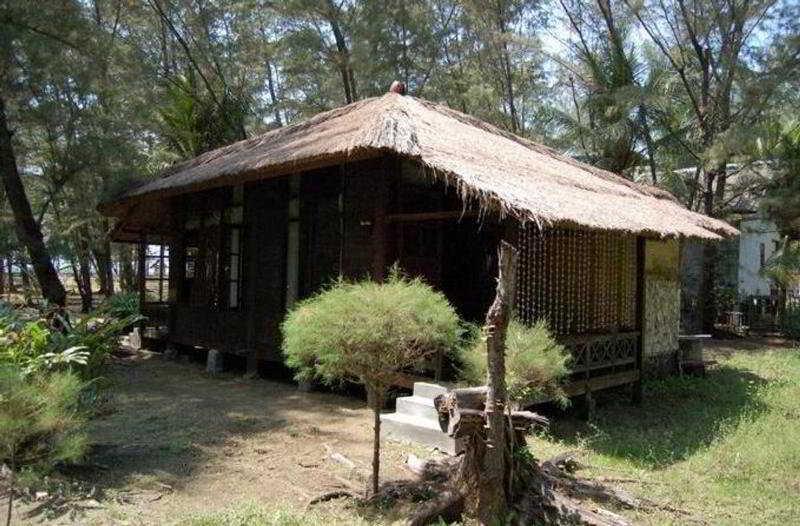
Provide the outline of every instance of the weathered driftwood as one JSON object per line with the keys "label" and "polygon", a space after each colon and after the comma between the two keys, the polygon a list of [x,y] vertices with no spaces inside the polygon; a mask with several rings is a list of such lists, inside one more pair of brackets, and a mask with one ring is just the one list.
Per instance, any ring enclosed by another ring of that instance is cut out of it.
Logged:
{"label": "weathered driftwood", "polygon": [[[455,438],[461,438],[473,435],[485,436],[486,419],[487,415],[485,408],[487,388],[485,386],[481,387],[455,389],[443,395],[437,396],[433,402],[439,414],[440,428],[449,435]],[[506,412],[504,425],[508,426],[508,419],[511,419],[511,428],[515,431],[525,433],[535,426],[546,426],[550,423],[547,418],[529,411],[517,410],[511,410]]]}
{"label": "weathered driftwood", "polygon": [[[517,477],[519,485],[515,486],[512,524],[541,524],[545,525],[566,524],[579,524],[591,526],[629,526],[630,522],[620,515],[599,507],[596,503],[610,503],[627,509],[641,509],[650,507],[650,503],[636,498],[622,490],[607,487],[595,481],[582,479],[567,471],[581,467],[569,453],[538,464],[523,466]],[[438,484],[443,484],[437,492],[437,497],[419,508],[409,520],[408,525],[419,526],[436,522],[440,519],[457,520],[466,507],[467,490],[460,485],[465,457],[424,462],[415,457],[408,462],[409,468],[420,475],[421,481],[430,481],[433,476]],[[449,474],[449,478],[442,478],[442,474]]]}

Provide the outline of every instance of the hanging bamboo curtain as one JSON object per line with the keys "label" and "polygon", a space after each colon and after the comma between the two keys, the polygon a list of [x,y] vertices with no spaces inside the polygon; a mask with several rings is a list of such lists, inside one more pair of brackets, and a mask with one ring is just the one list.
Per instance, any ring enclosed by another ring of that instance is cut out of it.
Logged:
{"label": "hanging bamboo curtain", "polygon": [[593,232],[565,229],[540,230],[529,225],[520,230],[520,256],[517,286],[517,317],[527,324],[543,318],[558,335],[608,333],[633,330],[635,326],[636,272],[636,241],[634,236],[611,232]]}

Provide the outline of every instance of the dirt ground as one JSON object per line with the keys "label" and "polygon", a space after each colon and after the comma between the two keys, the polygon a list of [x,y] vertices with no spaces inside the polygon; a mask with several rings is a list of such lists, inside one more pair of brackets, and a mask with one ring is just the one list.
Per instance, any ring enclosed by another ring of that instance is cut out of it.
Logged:
{"label": "dirt ground", "polygon": [[[24,523],[135,524],[166,524],[178,522],[189,515],[222,509],[243,502],[303,509],[308,500],[325,492],[340,489],[359,491],[366,487],[372,452],[372,416],[361,399],[328,393],[300,392],[293,384],[231,375],[208,377],[200,363],[170,362],[155,354],[139,354],[117,362],[108,374],[113,383],[107,414],[93,420],[89,435],[94,445],[87,463],[69,477],[80,482],[72,489],[71,505],[60,509],[47,497],[20,507],[19,519]],[[385,441],[382,453],[382,480],[410,477],[402,466],[409,451],[428,458],[438,453],[415,446]],[[353,468],[330,457],[334,452],[353,462]]]}

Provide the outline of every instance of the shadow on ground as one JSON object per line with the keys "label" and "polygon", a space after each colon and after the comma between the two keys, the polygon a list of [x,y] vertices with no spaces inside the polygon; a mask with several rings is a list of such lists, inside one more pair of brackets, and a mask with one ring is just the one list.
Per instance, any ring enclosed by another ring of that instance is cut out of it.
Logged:
{"label": "shadow on ground", "polygon": [[577,417],[578,410],[570,410],[553,418],[549,434],[566,444],[579,445],[605,455],[626,459],[644,468],[657,469],[684,460],[719,437],[726,426],[744,416],[754,416],[766,410],[765,404],[759,400],[758,388],[767,382],[751,372],[727,366],[721,366],[709,372],[708,377],[674,377],[661,380],[653,380],[645,382],[643,403],[639,407],[631,405],[629,396],[616,393],[600,394],[594,417],[589,423]]}
{"label": "shadow on ground", "polygon": [[[200,364],[171,362],[152,354],[150,359],[114,364],[108,374],[113,382],[108,414],[92,419],[89,431],[92,448],[83,465],[65,468],[65,474],[87,488],[93,488],[93,498],[101,503],[112,501],[128,504],[160,499],[162,494],[178,492],[194,482],[201,470],[207,476],[232,470],[231,485],[248,467],[268,471],[283,458],[293,462],[307,444],[316,443],[321,450],[321,443],[344,444],[353,442],[353,429],[363,417],[363,404],[360,400],[331,394],[301,392],[292,384],[226,375],[210,379]],[[42,513],[47,507],[42,506],[35,509]]]}

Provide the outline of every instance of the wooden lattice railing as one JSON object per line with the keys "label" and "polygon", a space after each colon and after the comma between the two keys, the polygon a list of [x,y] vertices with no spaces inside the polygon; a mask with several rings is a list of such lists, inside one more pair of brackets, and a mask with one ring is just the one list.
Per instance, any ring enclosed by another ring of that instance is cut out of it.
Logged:
{"label": "wooden lattice railing", "polygon": [[573,374],[586,373],[603,370],[623,369],[635,366],[639,342],[639,332],[626,332],[613,334],[561,337],[560,341],[572,354],[571,370]]}

